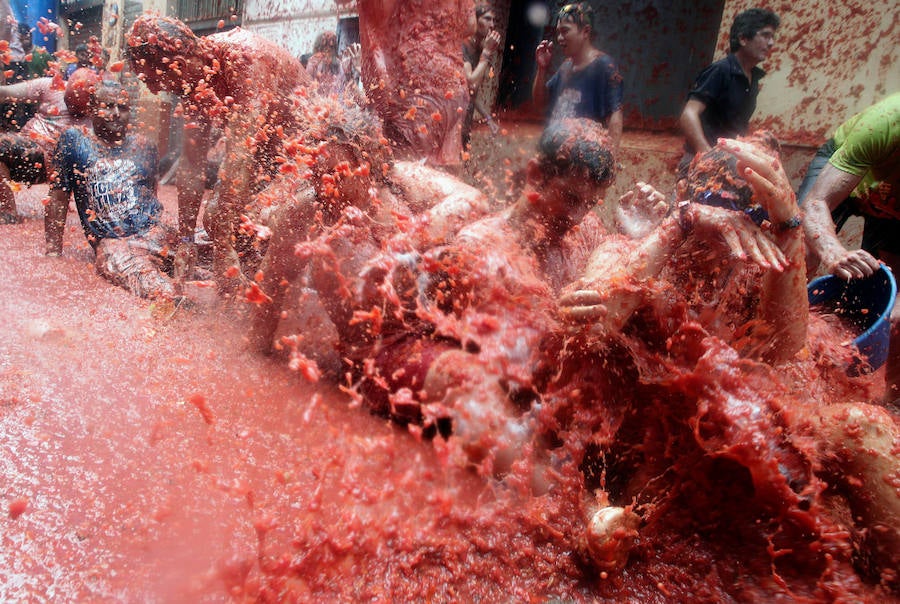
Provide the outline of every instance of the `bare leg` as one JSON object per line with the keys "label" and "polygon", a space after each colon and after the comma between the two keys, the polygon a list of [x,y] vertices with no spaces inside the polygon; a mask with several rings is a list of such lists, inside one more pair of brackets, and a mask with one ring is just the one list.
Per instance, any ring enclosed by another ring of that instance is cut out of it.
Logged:
{"label": "bare leg", "polygon": [[887,573],[895,573],[900,564],[900,458],[896,455],[900,447],[900,430],[890,414],[878,406],[862,404],[842,404],[829,407],[821,412],[815,432],[823,436],[818,448],[825,464],[842,483],[855,516],[861,518],[873,545],[872,558],[887,580],[898,581],[896,574],[888,578]]}
{"label": "bare leg", "polygon": [[205,180],[201,166],[205,166],[207,152],[211,143],[210,138],[210,123],[202,122],[198,128],[185,129],[181,161],[177,172],[179,244],[176,251],[174,278],[179,286],[192,274],[196,259],[196,250],[193,242],[195,230],[203,197]]}
{"label": "bare leg", "polygon": [[489,374],[476,356],[461,350],[451,350],[440,355],[432,364],[427,375],[423,389],[428,403],[440,403],[449,408],[453,422],[453,433],[460,441],[465,452],[474,463],[480,463],[488,458],[492,458],[494,475],[501,476],[508,472],[515,461],[521,457],[522,450],[531,437],[531,432],[526,423],[508,399],[496,376]]}

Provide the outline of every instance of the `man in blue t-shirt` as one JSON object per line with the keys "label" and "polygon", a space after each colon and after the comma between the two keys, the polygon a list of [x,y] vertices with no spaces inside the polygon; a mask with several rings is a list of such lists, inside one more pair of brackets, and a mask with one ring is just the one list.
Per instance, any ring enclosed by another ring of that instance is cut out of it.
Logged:
{"label": "man in blue t-shirt", "polygon": [[688,167],[695,154],[705,152],[714,147],[719,138],[733,138],[747,133],[750,118],[755,110],[760,80],[766,73],[757,66],[768,57],[774,46],[774,35],[781,21],[776,14],[766,9],[752,8],[737,14],[730,31],[730,55],[710,65],[700,73],[688,94],[688,99],[678,122],[685,137],[685,154],[680,163],[678,171],[680,177],[686,177]]}
{"label": "man in blue t-shirt", "polygon": [[172,280],[163,271],[172,267],[167,250],[174,249],[177,240],[176,231],[160,222],[162,207],[156,196],[158,159],[156,148],[143,137],[128,133],[130,104],[127,93],[117,82],[105,81],[98,84],[90,100],[93,132],[78,128],[69,128],[59,138],[53,160],[56,176],[51,186],[49,202],[45,209],[45,236],[48,255],[60,255],[70,194],[74,196],[76,208],[86,237],[96,253],[96,268],[102,276],[142,297],[174,299],[177,295]]}
{"label": "man in blue t-shirt", "polygon": [[538,109],[549,107],[550,120],[569,118],[588,118],[602,123],[608,130],[614,151],[618,149],[623,127],[623,114],[622,110],[623,90],[622,77],[614,60],[594,46],[592,40],[595,35],[593,10],[588,2],[565,5],[558,14],[556,31],[557,41],[566,59],[556,74],[548,80],[548,69],[551,64],[553,43],[549,40],[542,41],[538,46],[535,54],[537,69],[532,91],[534,102]]}

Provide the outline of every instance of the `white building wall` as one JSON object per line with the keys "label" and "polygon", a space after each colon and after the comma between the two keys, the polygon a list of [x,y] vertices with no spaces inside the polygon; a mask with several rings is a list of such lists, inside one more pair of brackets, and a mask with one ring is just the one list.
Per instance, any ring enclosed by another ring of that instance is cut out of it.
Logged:
{"label": "white building wall", "polygon": [[318,34],[324,31],[337,31],[339,17],[355,16],[355,11],[339,10],[334,0],[284,0],[274,3],[269,0],[246,0],[245,4],[242,27],[285,47],[296,56],[312,52],[314,41]]}

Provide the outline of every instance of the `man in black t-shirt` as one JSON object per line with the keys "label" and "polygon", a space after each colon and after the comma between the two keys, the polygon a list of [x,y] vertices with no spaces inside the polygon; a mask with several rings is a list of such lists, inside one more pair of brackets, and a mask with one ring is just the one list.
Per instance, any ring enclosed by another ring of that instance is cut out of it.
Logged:
{"label": "man in black t-shirt", "polygon": [[678,121],[686,139],[685,154],[680,163],[678,173],[680,178],[686,176],[687,167],[696,153],[708,151],[714,146],[719,138],[733,138],[747,133],[750,118],[755,110],[760,80],[766,73],[757,66],[768,57],[774,45],[774,34],[780,23],[778,16],[768,9],[752,8],[738,14],[732,25],[730,33],[730,54],[704,69],[697,78],[688,95],[688,100]]}

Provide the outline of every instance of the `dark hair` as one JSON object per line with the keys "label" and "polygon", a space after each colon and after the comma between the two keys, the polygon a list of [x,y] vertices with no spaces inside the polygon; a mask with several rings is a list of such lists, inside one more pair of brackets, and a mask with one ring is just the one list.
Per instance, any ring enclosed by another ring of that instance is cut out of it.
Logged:
{"label": "dark hair", "polygon": [[485,14],[495,12],[492,6],[488,4],[478,4],[475,8],[476,19],[481,17]]}
{"label": "dark hair", "polygon": [[30,35],[32,30],[30,26],[25,23],[17,23],[17,33],[21,35]]}
{"label": "dark hair", "polygon": [[614,178],[614,163],[610,140],[606,130],[599,122],[584,118],[551,120],[544,130],[538,144],[538,159],[543,169],[564,173],[576,168],[585,168],[596,183],[605,184]]}
{"label": "dark hair", "polygon": [[[753,191],[748,182],[738,173],[736,157],[724,148],[718,145],[695,157],[689,167],[687,178],[687,195],[692,202],[746,213],[755,223],[760,224],[769,217],[766,212],[754,199]],[[780,156],[780,143],[770,131],[757,131],[751,135],[738,137],[738,140],[750,143],[762,150]]]}
{"label": "dark hair", "polygon": [[317,35],[314,43],[313,50],[314,53],[323,52],[326,48],[331,47],[337,50],[337,35],[332,31],[323,31]]}
{"label": "dark hair", "polygon": [[780,24],[780,18],[771,10],[758,8],[752,8],[739,13],[736,17],[732,25],[730,32],[730,51],[733,53],[740,49],[740,39],[753,39],[761,29],[769,26],[776,30]]}
{"label": "dark hair", "polygon": [[589,27],[592,37],[595,33],[594,16],[594,10],[588,2],[576,2],[578,3],[566,4],[560,9],[557,16],[557,22],[567,19],[572,20],[575,25],[579,27]]}
{"label": "dark hair", "polygon": [[75,48],[74,52],[77,53],[81,51],[89,52],[89,49],[86,43],[79,43]]}
{"label": "dark hair", "polygon": [[90,95],[90,106],[94,108],[97,104],[97,95],[102,91],[110,92],[117,95],[126,90],[120,82],[113,80],[103,79],[93,84]]}

